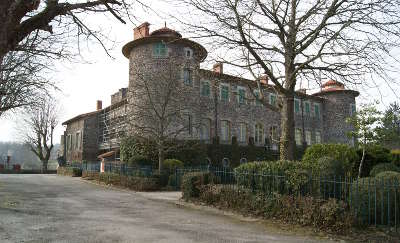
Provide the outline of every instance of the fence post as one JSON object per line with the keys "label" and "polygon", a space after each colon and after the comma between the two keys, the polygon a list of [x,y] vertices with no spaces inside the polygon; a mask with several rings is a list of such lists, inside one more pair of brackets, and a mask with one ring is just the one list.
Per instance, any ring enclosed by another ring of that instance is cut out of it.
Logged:
{"label": "fence post", "polygon": [[175,184],[176,190],[180,189],[178,187],[178,167],[175,167]]}

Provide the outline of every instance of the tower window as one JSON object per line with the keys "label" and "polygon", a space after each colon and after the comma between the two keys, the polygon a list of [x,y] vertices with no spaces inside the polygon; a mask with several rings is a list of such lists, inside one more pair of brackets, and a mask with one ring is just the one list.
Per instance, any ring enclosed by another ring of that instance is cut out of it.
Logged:
{"label": "tower window", "polygon": [[188,69],[190,68],[185,68],[183,74],[184,80],[184,84],[188,85],[192,85],[193,77],[192,78],[193,74],[192,76],[192,70]]}
{"label": "tower window", "polygon": [[159,43],[154,43],[153,46],[153,56],[156,57],[167,57],[168,53],[167,47],[165,43],[161,42],[157,42]]}
{"label": "tower window", "polygon": [[191,49],[187,47],[184,48],[184,53],[185,57],[189,59],[193,57],[193,53],[192,49]]}
{"label": "tower window", "polygon": [[269,99],[270,97],[269,101],[270,105],[276,106],[276,95],[274,94],[270,94]]}

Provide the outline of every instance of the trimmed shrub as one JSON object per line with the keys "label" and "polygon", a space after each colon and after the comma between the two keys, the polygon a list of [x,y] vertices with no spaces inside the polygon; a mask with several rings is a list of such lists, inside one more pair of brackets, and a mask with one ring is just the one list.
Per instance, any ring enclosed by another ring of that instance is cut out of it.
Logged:
{"label": "trimmed shrub", "polygon": [[[391,161],[390,154],[390,150],[386,149],[386,148],[379,145],[371,145],[366,148],[366,150],[365,159],[363,165],[363,167],[361,173],[361,177],[367,177],[371,174],[370,173],[374,166],[375,166],[382,163],[390,163]],[[359,156],[360,159],[356,161],[353,165],[352,170],[352,176],[357,178],[358,174],[359,166],[362,156],[362,149],[358,149],[357,152]]]}
{"label": "trimmed shrub", "polygon": [[355,222],[353,217],[349,210],[348,206],[344,203],[335,199],[323,200],[310,197],[298,197],[275,194],[267,197],[262,194],[256,194],[247,189],[226,187],[219,185],[205,185],[200,187],[200,195],[198,200],[207,204],[215,206],[220,208],[233,210],[245,215],[251,215],[268,219],[273,218],[279,218],[286,222],[307,226],[312,226],[319,229],[334,232],[343,232],[348,231]]}
{"label": "trimmed shrub", "polygon": [[144,156],[140,155],[136,155],[131,157],[130,158],[127,163],[130,166],[137,166],[141,167],[146,166],[151,167],[155,166],[155,162],[152,160],[151,160]]}
{"label": "trimmed shrub", "polygon": [[316,170],[315,167],[318,167],[318,160],[323,157],[330,157],[337,161],[340,161],[343,165],[344,171],[349,171],[355,162],[359,160],[359,157],[355,149],[347,145],[343,144],[314,144],[306,149],[305,153],[302,160],[306,167],[310,168],[314,171]]}
{"label": "trimmed shrub", "polygon": [[374,177],[382,172],[390,171],[399,172],[400,172],[400,168],[395,165],[391,163],[383,163],[375,166],[373,168],[370,172],[370,176],[373,177]]}
{"label": "trimmed shrub", "polygon": [[400,167],[400,149],[396,149],[398,150],[393,150],[390,152],[392,164],[393,162],[395,165]]}
{"label": "trimmed shrub", "polygon": [[[394,221],[396,206],[400,205],[400,200],[399,196],[395,202],[394,194],[400,195],[400,185],[398,182],[396,187],[392,186],[396,184],[395,179],[400,180],[399,173],[395,172],[381,172],[375,177],[367,177],[361,178],[354,182],[351,187],[350,201],[350,205],[359,219],[360,218],[366,224],[369,219],[372,223],[376,221],[379,224],[386,224]],[[387,216],[390,215],[390,218]]]}
{"label": "trimmed shrub", "polygon": [[310,168],[308,168],[312,173],[313,175],[328,178],[332,178],[336,177],[337,178],[342,177],[342,179],[345,175],[346,164],[342,162],[331,157],[325,156],[318,159],[315,164],[310,165]]}
{"label": "trimmed shrub", "polygon": [[308,171],[304,168],[303,164],[297,161],[290,161],[282,160],[278,161],[266,161],[245,163],[234,169],[235,177],[237,183],[253,190],[264,190],[268,189],[269,191],[273,190],[280,193],[302,191],[308,182],[309,180]]}
{"label": "trimmed shrub", "polygon": [[57,172],[58,175],[70,176],[75,177],[81,177],[82,175],[82,170],[80,168],[70,167],[58,167]]}
{"label": "trimmed shrub", "polygon": [[190,199],[199,197],[200,191],[200,186],[209,184],[212,180],[212,177],[210,173],[206,172],[190,172],[192,173],[187,173],[183,175],[181,189],[182,187],[182,197],[186,200],[190,200]]}
{"label": "trimmed shrub", "polygon": [[177,168],[182,168],[184,167],[184,163],[182,161],[175,159],[166,159],[163,164],[163,168],[168,171],[173,171]]}
{"label": "trimmed shrub", "polygon": [[100,173],[99,176],[99,181],[109,185],[124,187],[137,191],[155,191],[160,189],[159,181],[158,178],[152,177],[142,177],[128,176],[124,176],[119,174],[111,173]]}

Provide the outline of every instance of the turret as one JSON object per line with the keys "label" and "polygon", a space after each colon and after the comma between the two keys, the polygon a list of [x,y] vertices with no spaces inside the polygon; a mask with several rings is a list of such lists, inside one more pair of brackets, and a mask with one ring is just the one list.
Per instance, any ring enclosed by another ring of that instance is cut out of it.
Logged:
{"label": "turret", "polygon": [[357,91],[346,89],[343,83],[333,80],[329,80],[322,85],[320,92],[312,95],[324,98],[323,107],[324,135],[324,141],[328,141],[334,143],[343,143],[345,144],[354,145],[354,139],[348,137],[348,133],[353,130],[352,126],[346,122],[346,119],[354,114],[356,107],[356,103],[355,99],[360,93]]}

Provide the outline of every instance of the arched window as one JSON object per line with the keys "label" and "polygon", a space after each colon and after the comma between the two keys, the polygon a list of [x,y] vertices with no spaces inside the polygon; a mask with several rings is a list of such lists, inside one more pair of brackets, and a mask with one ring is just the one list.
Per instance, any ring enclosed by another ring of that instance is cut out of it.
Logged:
{"label": "arched window", "polygon": [[265,141],[263,141],[264,130],[263,125],[258,123],[258,124],[255,125],[255,137],[254,135],[255,143],[257,144],[261,144]]}

